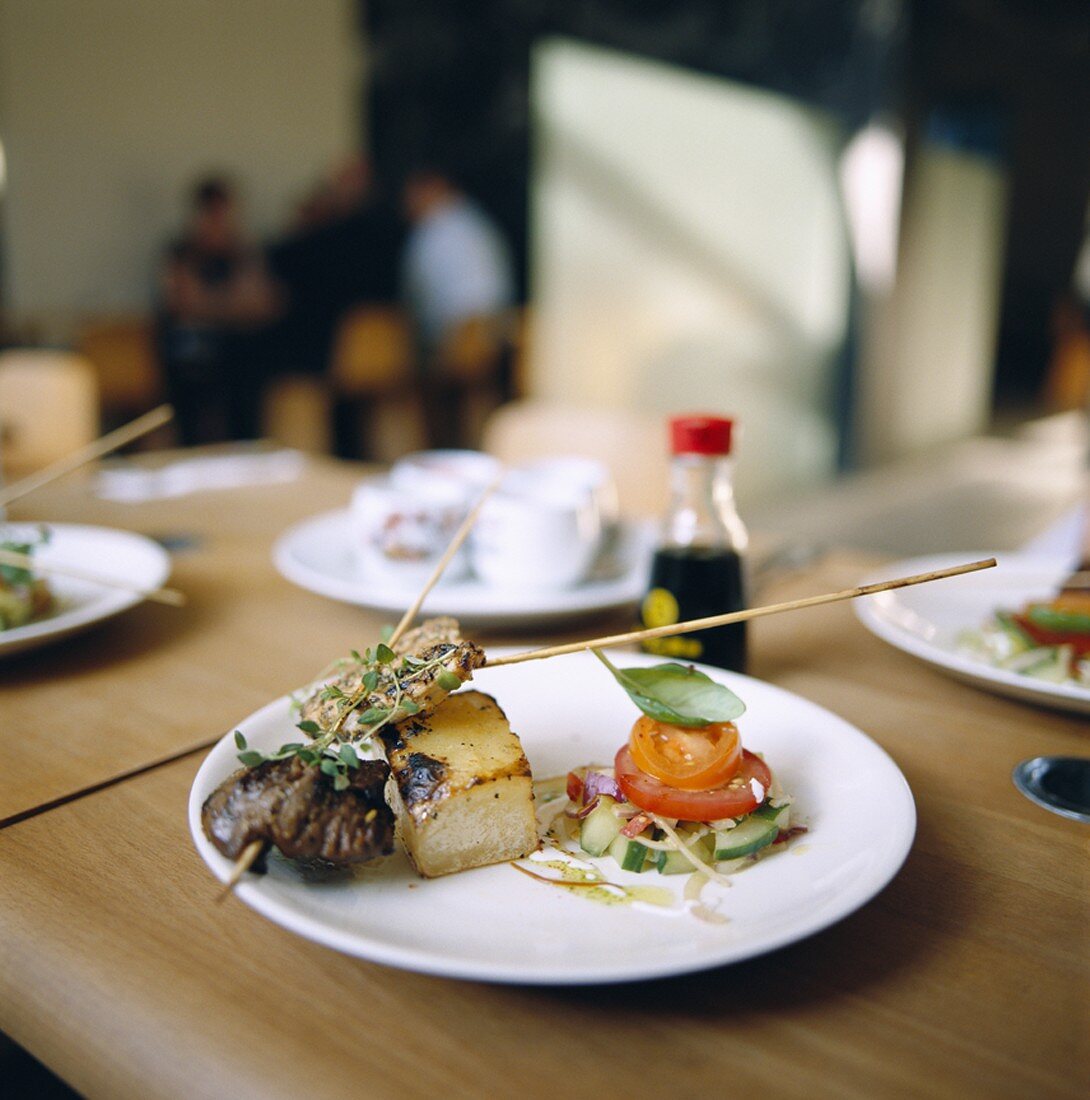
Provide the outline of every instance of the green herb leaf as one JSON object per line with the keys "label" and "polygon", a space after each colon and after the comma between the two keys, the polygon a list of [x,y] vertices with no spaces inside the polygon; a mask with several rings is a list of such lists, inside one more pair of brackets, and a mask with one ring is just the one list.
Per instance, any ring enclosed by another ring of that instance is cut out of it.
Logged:
{"label": "green herb leaf", "polygon": [[390,712],[384,708],[373,707],[364,711],[359,717],[359,721],[364,724],[369,724],[387,719]]}
{"label": "green herb leaf", "polygon": [[358,663],[363,663],[363,659],[359,653],[356,649],[351,649],[350,653],[353,659]]}
{"label": "green herb leaf", "polygon": [[338,772],[333,779],[333,785],[335,790],[340,791],[347,789],[350,782],[349,777],[344,773]]}
{"label": "green herb leaf", "polygon": [[311,720],[305,720],[297,723],[297,728],[306,733],[311,734],[316,734],[320,732],[320,728],[317,723]]}
{"label": "green herb leaf", "polygon": [[417,703],[410,699],[406,698],[401,701],[399,708],[402,713],[406,715],[415,715],[421,708]]}
{"label": "green herb leaf", "polygon": [[242,750],[246,749],[247,745],[246,739],[238,729],[234,733],[234,740],[238,749]]}
{"label": "green herb leaf", "polygon": [[362,680],[362,688],[368,692],[374,692],[378,685],[378,673],[373,670],[365,674]]}
{"label": "green herb leaf", "polygon": [[266,758],[264,754],[260,752],[251,750],[238,753],[238,758],[242,764],[248,767],[254,767],[264,762]]}
{"label": "green herb leaf", "polygon": [[312,765],[316,763],[318,759],[318,754],[312,750],[304,748],[298,751],[296,754],[302,762],[308,765]]}
{"label": "green herb leaf", "polygon": [[320,770],[328,776],[335,776],[338,772],[338,765],[337,761],[329,757],[323,757],[320,763]]}
{"label": "green herb leaf", "polygon": [[596,648],[594,653],[611,672],[616,680],[642,712],[655,720],[684,727],[701,727],[712,723],[731,721],[745,712],[745,704],[732,691],[694,668],[673,663],[641,668],[618,669]]}
{"label": "green herb leaf", "polygon": [[384,643],[380,643],[377,648],[376,653],[376,661],[380,664],[388,664],[394,661],[397,655]]}
{"label": "green herb leaf", "polygon": [[454,673],[446,669],[442,669],[438,674],[437,679],[438,686],[447,691],[453,691],[460,687],[462,683],[461,679]]}
{"label": "green herb leaf", "polygon": [[340,759],[349,767],[354,768],[359,767],[360,761],[355,749],[349,743],[342,743],[338,750]]}
{"label": "green herb leaf", "polygon": [[380,631],[380,637],[383,643],[388,642],[393,635],[395,627],[390,624],[384,624]]}

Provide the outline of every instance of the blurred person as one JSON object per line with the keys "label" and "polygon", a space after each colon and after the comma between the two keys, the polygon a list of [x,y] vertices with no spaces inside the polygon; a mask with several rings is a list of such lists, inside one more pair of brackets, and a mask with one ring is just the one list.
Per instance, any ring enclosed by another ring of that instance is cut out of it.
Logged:
{"label": "blurred person", "polygon": [[183,445],[256,437],[259,433],[259,412],[264,375],[263,332],[279,311],[278,294],[266,271],[260,251],[245,237],[237,195],[232,183],[221,177],[206,177],[193,188],[188,223],[182,235],[168,246],[161,273],[157,342],[169,398],[175,406],[177,423]]}
{"label": "blurred person", "polygon": [[433,353],[460,322],[477,317],[499,317],[514,304],[514,278],[510,253],[501,231],[483,210],[465,195],[448,175],[439,169],[428,167],[411,172],[405,180],[402,196],[404,212],[411,226],[402,261],[402,289],[424,354]]}
{"label": "blurred person", "polygon": [[395,211],[387,204],[374,181],[369,161],[361,154],[355,154],[338,164],[326,179],[303,200],[298,209],[291,233],[269,250],[270,267],[287,294],[287,311],[278,331],[281,367],[295,372],[320,373],[328,366],[333,339],[339,319],[353,306],[365,302],[392,302],[397,296],[397,264],[404,230]]}

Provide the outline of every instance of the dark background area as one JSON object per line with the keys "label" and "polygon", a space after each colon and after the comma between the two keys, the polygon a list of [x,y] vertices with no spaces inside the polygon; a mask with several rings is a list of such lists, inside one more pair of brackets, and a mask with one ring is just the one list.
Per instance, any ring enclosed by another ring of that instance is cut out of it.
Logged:
{"label": "dark background area", "polygon": [[422,161],[444,164],[495,215],[509,235],[525,273],[530,142],[529,68],[532,43],[547,35],[565,36],[749,83],[829,109],[851,129],[881,111],[901,117],[907,137],[909,173],[914,147],[942,121],[943,138],[1003,160],[1009,179],[1008,233],[996,381],[997,400],[1023,402],[1038,396],[1050,356],[1050,313],[1068,284],[1080,241],[1090,183],[1090,4],[995,0],[706,0],[667,5],[638,0],[361,0],[361,19],[371,57],[367,126],[379,175],[393,184],[405,168]]}

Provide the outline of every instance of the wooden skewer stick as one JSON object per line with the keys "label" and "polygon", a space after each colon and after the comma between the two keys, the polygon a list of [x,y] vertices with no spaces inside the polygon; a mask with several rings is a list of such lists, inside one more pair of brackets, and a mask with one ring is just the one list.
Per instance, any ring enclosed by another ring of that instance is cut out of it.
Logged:
{"label": "wooden skewer stick", "polygon": [[[428,594],[439,580],[470,532],[484,504],[501,483],[502,473],[485,489],[456,532],[419,594],[400,620],[386,644],[392,648],[411,625]],[[264,841],[254,841],[246,847],[239,856],[217,901],[221,900],[230,894],[235,886],[264,850]]]}
{"label": "wooden skewer stick", "polygon": [[76,450],[34,474],[13,483],[5,489],[0,489],[0,507],[19,499],[80,467],[111,452],[167,423],[173,418],[174,410],[169,404],[163,404],[123,426]]}
{"label": "wooden skewer stick", "polygon": [[426,597],[438,582],[467,537],[476,521],[483,506],[502,481],[502,473],[483,492],[454,535],[416,599],[403,615],[386,644],[392,648],[400,639],[415,619]]}
{"label": "wooden skewer stick", "polygon": [[77,568],[50,562],[44,562],[34,556],[0,548],[0,564],[33,571],[40,574],[63,576],[105,587],[128,591],[154,602],[175,606],[183,606],[187,600],[183,592],[166,587],[147,589],[123,580],[87,572]]}
{"label": "wooden skewer stick", "polygon": [[852,588],[830,593],[673,624],[529,651],[487,660],[487,667],[496,667],[540,659],[596,648],[602,648],[660,637],[686,633],[858,597],[929,582],[994,567],[997,563],[994,557],[940,570]]}
{"label": "wooden skewer stick", "polygon": [[266,845],[265,841],[257,840],[247,845],[237,859],[227,880],[215,900],[219,904],[231,894],[235,886],[264,850]]}

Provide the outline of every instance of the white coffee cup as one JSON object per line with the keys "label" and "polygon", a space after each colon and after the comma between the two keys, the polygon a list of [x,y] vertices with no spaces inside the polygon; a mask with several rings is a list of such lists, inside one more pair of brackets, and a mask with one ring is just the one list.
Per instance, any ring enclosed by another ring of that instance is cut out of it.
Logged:
{"label": "white coffee cup", "polygon": [[583,456],[571,455],[556,455],[542,458],[519,467],[533,476],[556,484],[584,490],[594,498],[603,524],[607,526],[617,521],[619,514],[618,491],[610,470],[603,462]]}
{"label": "white coffee cup", "polygon": [[[361,482],[353,493],[350,512],[351,546],[356,563],[362,575],[369,579],[397,585],[418,586],[426,581],[456,532],[466,513],[465,497],[460,488],[440,480],[410,492],[397,486],[389,477],[374,477]],[[442,583],[462,579],[469,571],[469,553],[463,546],[444,571]]]}
{"label": "white coffee cup", "polygon": [[524,471],[512,471],[497,492],[485,502],[470,538],[472,567],[481,581],[504,590],[557,590],[573,586],[585,578],[601,546],[601,521],[596,502],[588,493]]}
{"label": "white coffee cup", "polygon": [[501,473],[502,467],[498,460],[480,451],[449,449],[414,452],[395,462],[390,471],[391,484],[411,494],[426,494],[436,485],[452,486],[460,492],[467,508],[477,501],[481,494]]}

